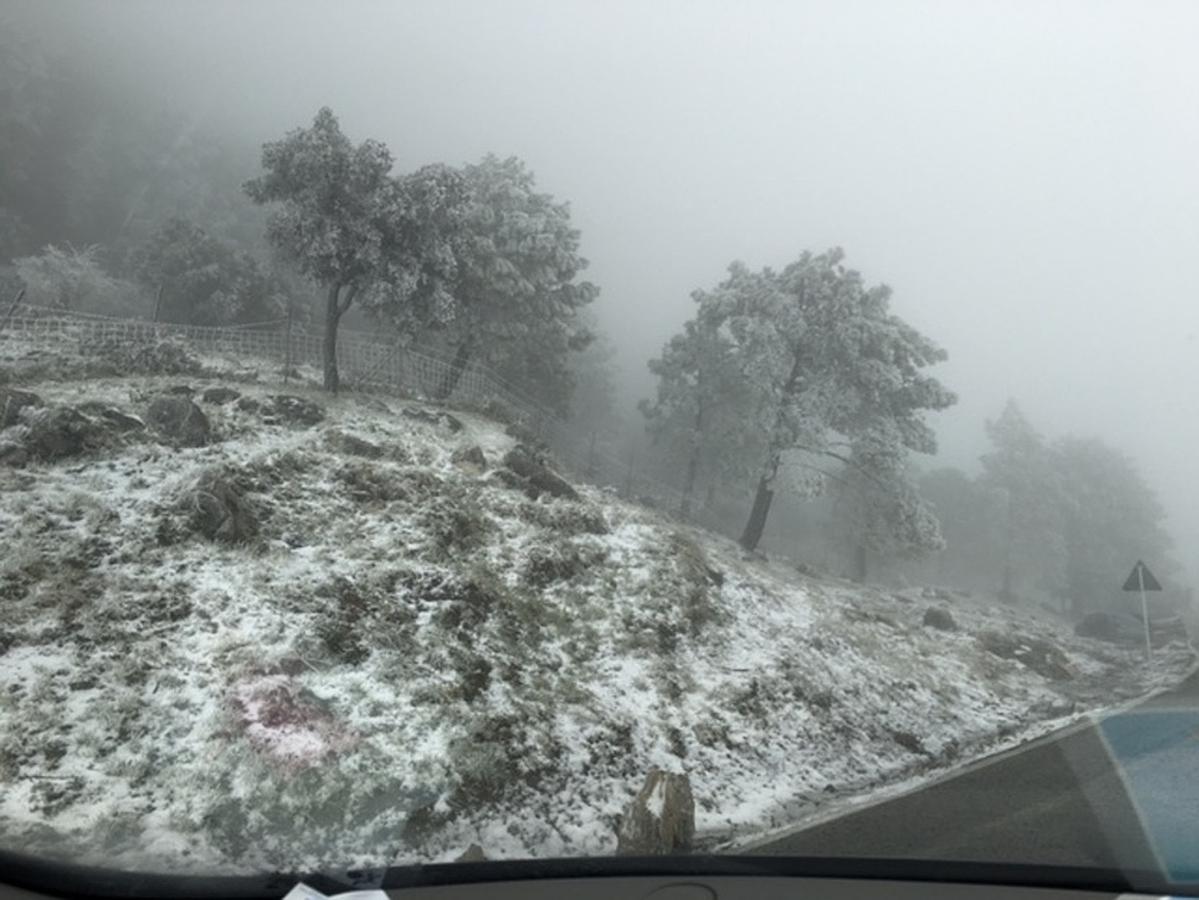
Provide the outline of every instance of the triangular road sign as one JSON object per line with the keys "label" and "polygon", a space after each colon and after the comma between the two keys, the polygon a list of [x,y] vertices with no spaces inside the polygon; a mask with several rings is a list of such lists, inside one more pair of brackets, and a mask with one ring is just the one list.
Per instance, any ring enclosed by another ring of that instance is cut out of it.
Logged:
{"label": "triangular road sign", "polygon": [[1138,591],[1142,589],[1146,591],[1161,591],[1162,587],[1160,583],[1143,562],[1138,559],[1123,587],[1123,591]]}

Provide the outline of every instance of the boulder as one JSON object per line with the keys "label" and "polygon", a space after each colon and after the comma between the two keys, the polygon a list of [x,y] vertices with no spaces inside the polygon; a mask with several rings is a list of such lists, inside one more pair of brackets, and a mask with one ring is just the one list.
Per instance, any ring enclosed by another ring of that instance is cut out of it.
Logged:
{"label": "boulder", "polygon": [[164,389],[163,393],[170,395],[186,396],[190,397],[194,395],[195,391],[190,385],[182,384],[170,386]]}
{"label": "boulder", "polygon": [[505,429],[505,434],[516,439],[520,443],[534,446],[539,444],[540,442],[536,434],[528,427],[520,423],[515,422],[508,425]]}
{"label": "boulder", "polygon": [[957,630],[957,624],[949,611],[939,607],[929,607],[925,613],[922,622],[924,626],[946,631],[953,631]]}
{"label": "boulder", "polygon": [[274,417],[283,422],[294,425],[312,426],[318,424],[325,419],[325,411],[322,406],[314,401],[292,395],[272,395],[262,409],[263,414]]}
{"label": "boulder", "polygon": [[1136,645],[1143,642],[1143,625],[1140,620],[1128,615],[1117,615],[1105,612],[1093,612],[1084,616],[1074,627],[1074,633],[1079,636],[1120,644]]}
{"label": "boulder", "polygon": [[240,392],[231,388],[223,386],[214,386],[204,390],[201,396],[204,402],[220,405],[239,399],[241,396]]}
{"label": "boulder", "polygon": [[203,446],[209,442],[211,429],[208,418],[198,406],[187,396],[175,395],[163,395],[154,399],[149,405],[145,418],[150,427],[163,438],[179,446],[188,447]]}
{"label": "boulder", "polygon": [[455,863],[486,862],[488,858],[478,843],[472,843],[465,851],[454,860]]}
{"label": "boulder", "polygon": [[521,485],[530,499],[536,499],[543,494],[570,500],[579,500],[579,495],[571,485],[553,471],[522,445],[518,445],[505,455],[504,462],[506,468],[521,479]]}
{"label": "boulder", "polygon": [[251,397],[247,397],[243,396],[237,400],[236,405],[239,410],[248,413],[257,413],[261,405],[257,400]]}
{"label": "boulder", "polygon": [[204,473],[184,498],[184,504],[189,514],[192,528],[211,540],[231,544],[242,543],[253,538],[258,530],[257,517],[234,483],[220,470],[210,470]]}
{"label": "boulder", "polygon": [[43,406],[43,402],[39,396],[31,392],[13,388],[0,387],[0,429],[12,426],[18,423],[21,410],[27,408],[35,408]]}
{"label": "boulder", "polygon": [[445,425],[451,433],[458,433],[464,428],[462,422],[455,417],[443,411],[436,411],[415,407],[404,407],[400,413],[407,418],[437,426]]}
{"label": "boulder", "polygon": [[472,444],[455,450],[451,457],[452,462],[461,466],[474,468],[480,470],[486,469],[487,465],[486,455],[478,445]]}
{"label": "boulder", "polygon": [[143,429],[146,425],[140,418],[127,414],[116,408],[104,403],[96,401],[89,401],[79,405],[79,410],[98,419],[104,425],[116,432],[126,432]]}
{"label": "boulder", "polygon": [[617,855],[663,855],[685,853],[691,851],[695,830],[695,807],[688,776],[651,769],[643,786],[623,814],[618,830]]}
{"label": "boulder", "polygon": [[0,440],[0,465],[15,467],[20,467],[25,465],[28,461],[29,455],[23,445],[17,442],[8,440]]}
{"label": "boulder", "polygon": [[981,648],[996,656],[1017,661],[1049,680],[1062,681],[1073,679],[1075,674],[1065,653],[1055,645],[1046,639],[1025,635],[995,631],[983,631],[976,638]]}
{"label": "boulder", "polygon": [[53,407],[36,410],[33,414],[25,416],[26,432],[24,439],[24,447],[29,456],[44,460],[53,460],[76,455],[102,444],[105,437],[105,430],[102,426],[72,407]]}
{"label": "boulder", "polygon": [[910,732],[892,729],[888,729],[892,738],[899,746],[912,753],[920,755],[928,755],[928,752],[919,738]]}
{"label": "boulder", "polygon": [[337,430],[329,430],[325,436],[327,445],[336,452],[371,459],[380,459],[383,455],[383,448],[376,444],[348,433]]}
{"label": "boulder", "polygon": [[954,600],[954,593],[944,588],[926,587],[921,592],[922,598],[935,600],[950,601]]}

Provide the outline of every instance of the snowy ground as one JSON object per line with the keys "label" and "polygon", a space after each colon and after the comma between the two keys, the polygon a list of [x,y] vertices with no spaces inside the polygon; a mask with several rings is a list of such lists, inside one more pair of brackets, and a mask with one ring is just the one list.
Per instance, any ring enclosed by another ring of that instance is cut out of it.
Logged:
{"label": "snowy ground", "polygon": [[[606,854],[615,850],[615,819],[653,765],[689,773],[696,797],[699,831],[707,846],[768,829],[830,804],[962,762],[1051,724],[1170,683],[1191,661],[1180,645],[1145,669],[1136,653],[1074,637],[1065,623],[1046,615],[805,578],[783,564],[745,560],[735,545],[581,486],[582,500],[530,499],[496,475],[500,460],[515,441],[490,421],[461,413],[462,432],[403,416],[404,402],[312,394],[328,413],[319,425],[271,424],[234,403],[203,403],[216,439],[206,447],[176,450],[137,430],[103,450],[53,463],[0,469],[0,603],[0,845],[105,864],[199,869],[330,868],[451,858],[474,841],[498,857]],[[202,472],[214,470],[243,491],[258,528],[245,544],[214,543],[189,529],[189,497]],[[183,382],[200,392],[215,379],[141,378],[26,384],[50,404],[100,401],[140,416],[154,393]],[[1056,649],[1049,678],[1019,660],[1040,640]],[[947,632],[921,624],[929,606],[949,608],[958,628]],[[483,448],[486,467],[450,459],[471,444]],[[262,400],[279,389],[230,382],[247,397]],[[1009,659],[987,649],[1015,645]]]}

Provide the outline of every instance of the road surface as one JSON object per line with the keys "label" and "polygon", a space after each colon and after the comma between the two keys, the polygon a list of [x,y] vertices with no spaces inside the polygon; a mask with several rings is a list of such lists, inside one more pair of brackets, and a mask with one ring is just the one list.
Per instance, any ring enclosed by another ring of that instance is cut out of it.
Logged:
{"label": "road surface", "polygon": [[757,846],[751,853],[817,856],[889,857],[987,862],[1011,862],[1164,872],[1174,882],[1199,882],[1199,676],[1197,672],[1176,689],[1130,710],[985,763],[923,789]]}

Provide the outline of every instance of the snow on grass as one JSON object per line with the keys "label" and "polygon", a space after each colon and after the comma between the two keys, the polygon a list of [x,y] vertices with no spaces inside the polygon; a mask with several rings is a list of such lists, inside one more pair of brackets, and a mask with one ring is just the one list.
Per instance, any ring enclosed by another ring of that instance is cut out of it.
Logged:
{"label": "snow on grass", "polygon": [[[99,454],[0,472],[0,523],[6,540],[0,582],[7,617],[0,627],[0,844],[99,863],[184,870],[341,867],[449,859],[475,841],[493,857],[604,854],[614,851],[616,820],[652,765],[691,776],[701,837],[708,845],[775,827],[826,806],[917,778],[1177,677],[1190,655],[1180,647],[1144,669],[1137,653],[1074,637],[1061,619],[956,599],[956,632],[922,627],[929,599],[801,576],[784,565],[745,560],[734,544],[583,487],[581,501],[532,500],[498,480],[493,471],[514,440],[487,419],[460,413],[461,432],[402,416],[403,402],[350,396],[336,400],[296,387],[328,410],[319,426],[271,424],[235,403],[203,404],[217,439],[207,447],[175,450],[138,435]],[[241,493],[257,522],[255,539],[238,546],[209,542],[190,525],[187,497],[202,472],[215,470]],[[97,378],[33,385],[48,403],[104,402],[135,413],[178,378]],[[1073,677],[1055,681],[979,645],[988,630],[1058,647]],[[487,471],[453,463],[453,452],[475,443],[485,452]],[[263,402],[273,390],[239,383],[247,397]]]}

